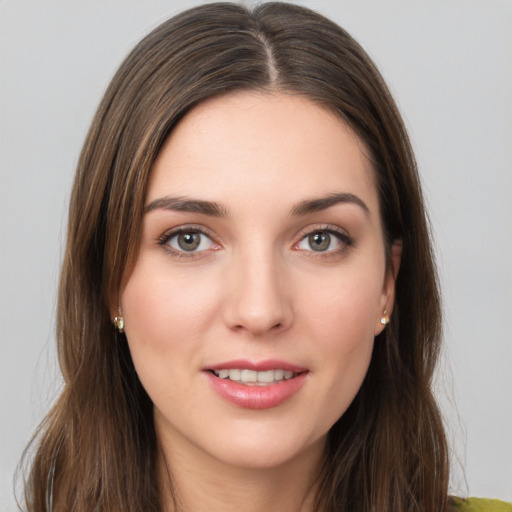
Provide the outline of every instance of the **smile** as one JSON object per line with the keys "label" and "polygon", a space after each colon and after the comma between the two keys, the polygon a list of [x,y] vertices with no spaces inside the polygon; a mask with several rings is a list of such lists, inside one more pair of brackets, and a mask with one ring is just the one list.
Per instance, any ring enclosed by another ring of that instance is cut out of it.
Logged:
{"label": "smile", "polygon": [[309,369],[285,361],[273,359],[256,362],[247,360],[236,360],[225,362],[203,369],[203,373],[207,378],[213,391],[223,399],[239,408],[250,409],[267,409],[276,407],[289,400],[300,391],[309,379],[310,373]]}
{"label": "smile", "polygon": [[249,386],[264,386],[291,379],[299,375],[289,370],[279,369],[274,369],[262,371],[258,371],[247,369],[219,369],[217,370],[212,370],[213,374],[221,379],[225,379]]}

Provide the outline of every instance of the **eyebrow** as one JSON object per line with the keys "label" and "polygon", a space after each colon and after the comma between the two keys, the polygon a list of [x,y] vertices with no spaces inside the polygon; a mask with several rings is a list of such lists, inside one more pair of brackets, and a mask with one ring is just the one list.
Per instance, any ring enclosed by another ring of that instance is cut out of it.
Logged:
{"label": "eyebrow", "polygon": [[302,201],[292,208],[291,214],[295,216],[301,216],[316,212],[325,210],[337,204],[354,204],[362,208],[367,216],[371,215],[368,207],[361,198],[351,193],[335,193],[324,197]]}
{"label": "eyebrow", "polygon": [[144,207],[144,214],[157,209],[205,214],[205,215],[217,217],[226,217],[228,214],[227,210],[221,205],[215,202],[208,201],[184,197],[182,196],[178,197],[166,196],[167,197],[159,198],[154,200]]}
{"label": "eyebrow", "polygon": [[[228,217],[228,211],[224,206],[216,202],[209,201],[191,198],[183,196],[166,196],[152,201],[144,207],[144,214],[159,209],[202,214],[215,217]],[[291,216],[302,216],[325,210],[337,204],[354,204],[362,208],[366,215],[370,216],[370,210],[363,200],[351,193],[334,193],[327,196],[301,201],[291,209]]]}

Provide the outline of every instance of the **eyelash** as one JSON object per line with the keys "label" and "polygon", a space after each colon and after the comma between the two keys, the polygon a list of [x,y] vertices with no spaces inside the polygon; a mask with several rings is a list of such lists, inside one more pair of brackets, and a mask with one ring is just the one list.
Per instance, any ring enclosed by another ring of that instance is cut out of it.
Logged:
{"label": "eyelash", "polygon": [[[327,258],[339,256],[347,251],[355,245],[354,240],[345,231],[331,225],[320,225],[312,228],[308,227],[297,235],[299,239],[293,246],[293,250],[307,252],[310,257],[319,258]],[[211,233],[202,226],[191,225],[187,225],[178,228],[174,228],[161,235],[158,239],[158,245],[162,247],[166,252],[178,259],[189,258],[195,258],[208,250],[186,252],[188,251],[177,250],[169,245],[169,241],[173,238],[184,233],[198,234],[207,237],[212,241],[213,247],[211,250],[218,250],[221,246],[213,240],[214,238]],[[334,250],[319,251],[300,249],[298,246],[310,236],[317,233],[325,233],[336,238],[342,245],[342,247]]]}
{"label": "eyelash", "polygon": [[313,234],[320,233],[325,233],[336,238],[340,242],[342,246],[338,249],[322,251],[306,250],[303,251],[308,253],[309,257],[318,258],[328,258],[340,256],[346,252],[355,245],[355,241],[346,231],[331,225],[317,225],[319,226],[309,227],[299,233],[299,241],[294,244],[293,248],[298,251],[302,250],[297,246]]}

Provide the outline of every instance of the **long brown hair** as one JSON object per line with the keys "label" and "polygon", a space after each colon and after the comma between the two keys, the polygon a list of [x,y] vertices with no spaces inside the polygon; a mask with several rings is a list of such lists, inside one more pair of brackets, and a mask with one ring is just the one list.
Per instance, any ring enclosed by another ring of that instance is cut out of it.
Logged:
{"label": "long brown hair", "polygon": [[370,152],[379,193],[385,238],[389,247],[396,238],[403,241],[402,262],[396,285],[396,301],[391,323],[377,339],[369,371],[355,400],[329,432],[324,466],[320,475],[316,505],[318,511],[438,512],[447,509],[447,449],[441,418],[430,388],[439,348],[441,323],[440,302],[429,232],[413,153],[399,112],[378,70],[354,39],[336,24],[305,8],[283,3],[265,3],[251,11],[230,2],[195,7],[161,24],[135,47],[113,78],[95,116],[80,157],[70,203],[67,242],[59,290],[57,334],[60,363],[65,382],[62,393],[35,437],[37,449],[26,487],[26,501],[29,512],[161,511],[155,463],[157,448],[151,403],[134,370],[125,336],[114,331],[110,312],[125,277],[136,260],[147,181],[153,162],[176,123],[198,103],[213,96],[241,90],[277,91],[302,95],[333,110],[357,133]]}

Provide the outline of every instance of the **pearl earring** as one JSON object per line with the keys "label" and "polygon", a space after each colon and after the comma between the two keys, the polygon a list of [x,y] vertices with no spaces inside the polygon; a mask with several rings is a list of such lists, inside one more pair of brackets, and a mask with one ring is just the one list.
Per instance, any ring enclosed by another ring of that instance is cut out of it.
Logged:
{"label": "pearl earring", "polygon": [[383,315],[380,320],[380,322],[382,325],[386,325],[390,323],[390,319],[388,315],[387,317],[387,310],[384,310]]}
{"label": "pearl earring", "polygon": [[114,320],[114,325],[116,329],[119,333],[123,333],[124,331],[124,317],[122,316],[122,312],[121,307],[118,307],[119,315],[120,316],[115,317]]}

